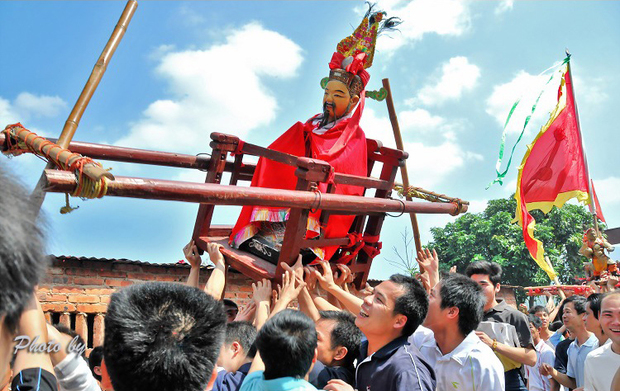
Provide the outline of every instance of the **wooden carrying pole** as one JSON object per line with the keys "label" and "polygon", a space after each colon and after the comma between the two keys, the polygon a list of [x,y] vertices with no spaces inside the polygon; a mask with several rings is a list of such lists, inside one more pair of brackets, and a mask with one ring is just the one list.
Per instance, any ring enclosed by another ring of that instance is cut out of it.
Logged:
{"label": "wooden carrying pole", "polygon": [[[263,188],[257,187],[244,187],[206,183],[200,183],[117,176],[114,181],[108,182],[107,195],[134,198],[203,203],[223,205],[252,205],[261,206],[318,209],[343,212],[352,214],[361,213],[408,213],[412,212],[456,215],[467,210],[467,205],[451,203],[412,202],[396,200],[334,194],[321,194],[319,198],[315,192]],[[66,171],[54,170],[45,170],[46,190],[50,192],[71,193],[76,189],[75,174]]]}
{"label": "wooden carrying pole", "polygon": [[[37,155],[59,162],[63,167],[69,167],[83,157],[78,154],[63,148],[52,142],[36,135],[36,134],[23,128],[16,127],[11,130],[11,134],[34,151],[41,151]],[[83,174],[98,182],[103,176],[113,180],[114,176],[97,164],[89,163],[83,165]],[[0,140],[1,145],[5,136],[3,132],[3,136]]]}
{"label": "wooden carrying pole", "polygon": [[[66,122],[57,143],[62,148],[67,149],[74,135],[82,116],[106,70],[111,58],[119,44],[137,7],[137,0],[129,0],[119,20],[114,29],[112,34],[95,65],[88,80]],[[37,210],[40,209],[45,197],[45,174],[43,173],[36,187],[31,195],[31,201]],[[53,168],[53,163],[49,162],[45,169]]]}
{"label": "wooden carrying pole", "polygon": [[[387,92],[387,96],[386,101],[388,109],[390,121],[392,126],[396,143],[398,149],[404,151],[404,147],[395,109],[389,81],[386,77],[382,80],[383,86]],[[412,212],[409,213],[413,232],[414,241],[416,249],[416,253],[422,251],[420,240],[420,236],[416,214]],[[401,173],[403,184],[403,189],[407,189],[409,185],[408,173],[406,164],[401,167]],[[411,201],[413,199],[409,196],[406,196],[407,201]]]}

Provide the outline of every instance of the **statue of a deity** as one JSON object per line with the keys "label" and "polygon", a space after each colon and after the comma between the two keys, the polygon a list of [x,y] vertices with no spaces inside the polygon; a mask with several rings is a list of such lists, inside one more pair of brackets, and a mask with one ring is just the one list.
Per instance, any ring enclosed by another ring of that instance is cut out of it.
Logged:
{"label": "statue of a deity", "polygon": [[[360,25],[353,34],[340,42],[329,64],[329,79],[324,89],[323,112],[312,117],[305,122],[297,122],[267,148],[294,155],[320,159],[330,164],[335,172],[367,177],[367,161],[366,138],[359,124],[364,107],[365,91],[370,75],[365,69],[372,65],[377,35],[383,31],[392,29],[401,22],[396,18],[384,19],[384,12],[372,12],[372,5]],[[290,208],[244,206],[230,237],[231,245],[259,256],[273,263],[277,262]],[[281,189],[295,189],[298,180],[294,173],[296,168],[262,158],[257,163],[251,186]],[[323,232],[325,238],[346,236],[355,216],[331,215],[324,227],[319,224],[321,210],[310,212],[306,229],[306,238],[318,237]],[[329,260],[337,250],[338,246],[302,250],[304,264],[316,259]],[[335,189],[335,194],[352,195],[363,195],[363,188],[356,186],[339,184]],[[328,183],[319,183],[317,191],[326,192]]]}
{"label": "statue of a deity", "polygon": [[583,244],[579,251],[580,254],[586,257],[588,261],[584,263],[584,267],[587,277],[599,279],[602,272],[608,272],[612,274],[617,274],[617,264],[605,253],[614,251],[614,248],[601,234],[597,235],[596,230],[590,227],[584,234],[583,240]]}

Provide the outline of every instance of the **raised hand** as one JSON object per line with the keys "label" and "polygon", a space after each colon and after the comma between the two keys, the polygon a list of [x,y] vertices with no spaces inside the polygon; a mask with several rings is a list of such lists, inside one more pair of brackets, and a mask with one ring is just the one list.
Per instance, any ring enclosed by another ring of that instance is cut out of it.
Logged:
{"label": "raised hand", "polygon": [[225,262],[224,257],[220,250],[223,246],[219,244],[211,242],[207,244],[207,251],[209,255],[211,261],[216,267],[221,266],[225,266]]}
{"label": "raised hand", "polygon": [[280,293],[278,302],[283,301],[287,305],[298,297],[298,296],[305,284],[301,278],[297,278],[295,274],[290,271],[286,271],[283,276],[281,292]]}
{"label": "raised hand", "polygon": [[198,268],[201,266],[202,260],[199,254],[198,249],[193,240],[192,239],[183,249],[183,251],[185,258],[190,264],[192,268]]}
{"label": "raised hand", "polygon": [[319,261],[320,266],[322,270],[322,274],[317,270],[313,271],[319,283],[322,288],[328,291],[333,288],[337,286],[334,280],[333,273],[329,264],[329,262],[325,261]]}
{"label": "raised hand", "polygon": [[256,309],[256,305],[254,301],[252,301],[241,310],[237,315],[234,320],[235,321],[242,321],[253,322],[255,315]]}
{"label": "raised hand", "polygon": [[261,280],[263,281],[257,281],[256,283],[252,283],[253,294],[253,298],[254,302],[257,306],[262,302],[270,303],[271,299],[271,281],[266,279]]}
{"label": "raised hand", "polygon": [[313,292],[315,290],[317,282],[317,278],[314,272],[316,270],[312,267],[307,266],[303,268],[304,274],[305,276],[304,281],[309,292]]}
{"label": "raised hand", "polygon": [[430,274],[434,273],[438,273],[438,269],[439,259],[434,248],[432,252],[428,249],[423,250],[418,252],[418,256],[416,259],[421,269],[422,269]]}

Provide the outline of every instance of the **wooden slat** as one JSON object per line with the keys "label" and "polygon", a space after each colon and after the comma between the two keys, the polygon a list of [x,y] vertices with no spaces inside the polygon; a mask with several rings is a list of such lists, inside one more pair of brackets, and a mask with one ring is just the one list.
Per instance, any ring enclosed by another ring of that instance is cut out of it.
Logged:
{"label": "wooden slat", "polygon": [[258,257],[246,252],[231,248],[228,242],[228,236],[220,237],[211,237],[201,236],[196,241],[197,246],[206,252],[207,243],[213,242],[223,245],[221,251],[224,256],[226,261],[231,267],[245,275],[255,280],[260,280],[264,278],[271,279],[275,278],[276,266]]}

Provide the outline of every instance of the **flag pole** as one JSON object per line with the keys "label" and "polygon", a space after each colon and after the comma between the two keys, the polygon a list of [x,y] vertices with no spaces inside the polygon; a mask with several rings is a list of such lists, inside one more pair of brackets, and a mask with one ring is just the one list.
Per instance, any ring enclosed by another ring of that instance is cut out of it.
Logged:
{"label": "flag pole", "polygon": [[586,151],[580,124],[578,110],[574,90],[574,86],[573,82],[570,61],[571,54],[567,48],[565,52],[568,57],[569,57],[569,61],[567,63],[567,72],[570,84],[571,84],[571,91],[573,103],[575,111],[576,121],[578,131],[580,138],[584,160],[585,169],[588,176],[588,192],[590,200],[590,204],[589,205],[590,211],[593,216],[593,221],[595,230],[597,237],[600,236],[596,207],[594,200],[592,185],[592,181],[591,181]]}

